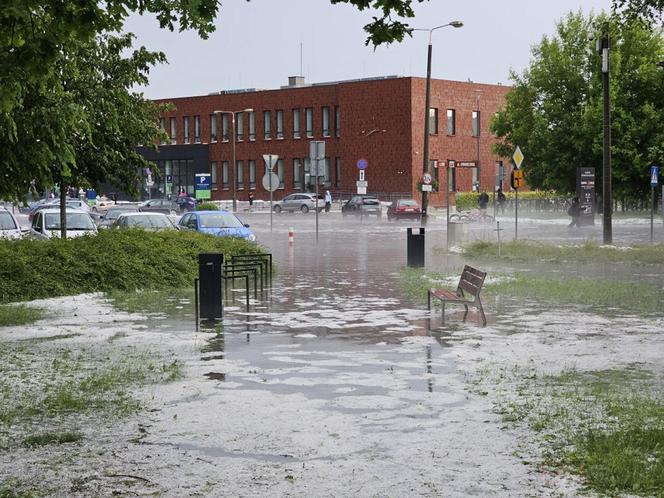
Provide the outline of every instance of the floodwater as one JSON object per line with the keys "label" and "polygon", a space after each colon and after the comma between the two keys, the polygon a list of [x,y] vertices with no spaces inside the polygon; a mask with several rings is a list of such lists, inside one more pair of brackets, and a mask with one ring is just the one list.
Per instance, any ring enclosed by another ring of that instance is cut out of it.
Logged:
{"label": "floodwater", "polygon": [[[63,496],[134,495],[205,496],[575,496],[580,488],[575,479],[541,472],[515,455],[524,434],[505,426],[494,409],[495,396],[475,394],[467,382],[479,369],[532,367],[551,373],[567,368],[602,369],[638,363],[662,370],[664,320],[634,316],[601,317],[583,309],[544,309],[538,303],[486,302],[489,325],[481,329],[473,312],[466,323],[459,321],[460,313],[451,310],[443,326],[439,314],[405,298],[399,286],[399,270],[406,262],[406,222],[343,220],[338,213],[320,216],[318,244],[313,214],[274,215],[272,232],[267,213],[248,213],[241,216],[256,232],[261,243],[273,253],[278,270],[270,289],[245,308],[243,289],[232,291],[222,323],[195,331],[192,303],[187,299],[166,300],[162,312],[139,314],[116,313],[101,295],[47,301],[62,314],[48,322],[7,331],[0,328],[1,341],[47,335],[70,334],[59,343],[88,345],[114,337],[114,344],[132,344],[174,354],[184,362],[186,376],[178,382],[150,387],[138,393],[147,399],[148,411],[113,424],[84,428],[85,441],[78,445],[0,453],[0,475],[47,482]],[[589,233],[601,238],[601,226],[570,233],[563,219],[544,222],[524,221],[523,236],[554,241],[587,239]],[[436,220],[427,230],[427,267],[458,272],[464,262],[458,255],[447,256],[431,249],[445,246],[444,221]],[[649,224],[623,223],[614,228],[614,238],[622,237],[626,244],[649,240]],[[467,237],[495,238],[494,226],[468,228]],[[288,230],[294,228],[294,244],[288,245]]]}

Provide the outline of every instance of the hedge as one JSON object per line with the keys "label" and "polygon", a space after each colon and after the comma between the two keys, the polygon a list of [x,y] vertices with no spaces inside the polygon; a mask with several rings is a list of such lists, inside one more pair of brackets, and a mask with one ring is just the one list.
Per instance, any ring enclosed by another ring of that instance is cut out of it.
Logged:
{"label": "hedge", "polygon": [[[565,196],[553,191],[525,191],[519,193],[519,203],[523,203],[523,208],[536,207],[539,209],[548,208],[547,210],[564,210],[567,203],[571,200],[571,196]],[[459,192],[455,194],[456,202],[456,207],[458,211],[468,210],[478,207],[479,192]],[[505,193],[508,203],[511,204],[515,198],[515,193],[511,191]],[[493,200],[493,193],[488,191],[491,206]]]}

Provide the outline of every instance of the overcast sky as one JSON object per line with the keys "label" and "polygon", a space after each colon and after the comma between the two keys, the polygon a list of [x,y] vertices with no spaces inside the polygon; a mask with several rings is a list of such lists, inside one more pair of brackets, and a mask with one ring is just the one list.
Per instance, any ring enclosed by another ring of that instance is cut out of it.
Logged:
{"label": "overcast sky", "polygon": [[[429,33],[417,32],[402,43],[375,49],[365,46],[366,33],[361,28],[371,20],[371,13],[343,4],[333,5],[327,0],[225,0],[216,23],[218,29],[205,41],[193,33],[173,33],[159,28],[155,18],[133,16],[125,27],[138,36],[137,44],[166,53],[169,63],[152,69],[150,86],[142,90],[148,98],[162,98],[205,94],[219,90],[249,88],[268,89],[286,85],[288,76],[300,74],[300,44],[303,52],[302,72],[308,83],[391,75],[424,77],[426,73],[426,49]],[[432,78],[509,84],[509,69],[520,71],[529,63],[531,46],[555,30],[555,23],[571,10],[597,13],[610,10],[610,0],[467,0],[461,1],[432,0],[416,6],[416,17],[410,22],[413,27],[428,28],[455,20],[461,20],[465,26],[459,29],[448,27],[433,32]]]}

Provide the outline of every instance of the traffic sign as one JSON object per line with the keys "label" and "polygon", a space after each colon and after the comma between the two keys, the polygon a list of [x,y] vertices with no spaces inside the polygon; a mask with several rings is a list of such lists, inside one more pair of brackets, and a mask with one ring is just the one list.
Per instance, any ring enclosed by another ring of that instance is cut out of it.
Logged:
{"label": "traffic sign", "polygon": [[172,183],[173,179],[172,175],[166,175],[166,183]]}
{"label": "traffic sign", "polygon": [[365,190],[368,186],[368,182],[366,181],[357,181],[356,184],[357,188],[365,188]]}
{"label": "traffic sign", "polygon": [[359,159],[357,162],[357,168],[360,170],[365,170],[368,166],[368,161],[365,159]]}
{"label": "traffic sign", "polygon": [[421,187],[422,192],[432,192],[432,186],[429,184],[423,184]]}
{"label": "traffic sign", "polygon": [[523,175],[523,171],[515,168],[512,172],[511,175],[511,184],[512,188],[517,189],[521,187],[525,186],[525,180]]}
{"label": "traffic sign", "polygon": [[280,182],[277,174],[272,172],[265,174],[262,178],[262,184],[265,190],[271,192],[276,191],[279,187]]}
{"label": "traffic sign", "polygon": [[651,180],[651,186],[653,187],[657,186],[658,182],[659,167],[654,165],[652,165],[650,174]]}
{"label": "traffic sign", "polygon": [[428,173],[424,173],[422,179],[423,184],[428,185],[430,185],[432,182],[432,176]]}
{"label": "traffic sign", "polygon": [[519,146],[517,144],[517,146],[514,153],[512,157],[517,168],[521,168],[520,167],[525,157],[522,152]]}
{"label": "traffic sign", "polygon": [[211,174],[207,173],[195,173],[195,199],[211,199]]}
{"label": "traffic sign", "polygon": [[264,154],[263,157],[266,167],[269,171],[272,171],[273,167],[277,164],[279,157],[278,155],[270,154]]}
{"label": "traffic sign", "polygon": [[359,181],[364,181],[365,179],[365,172],[364,170],[360,170],[359,173]]}

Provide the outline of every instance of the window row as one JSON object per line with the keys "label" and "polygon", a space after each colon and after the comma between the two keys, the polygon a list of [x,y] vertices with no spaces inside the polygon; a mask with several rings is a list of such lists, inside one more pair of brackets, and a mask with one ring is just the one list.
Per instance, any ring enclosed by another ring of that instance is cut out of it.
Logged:
{"label": "window row", "polygon": [[[316,167],[312,167],[310,157],[294,158],[289,161],[290,170],[286,179],[285,163],[284,159],[279,159],[274,169],[279,179],[279,189],[285,189],[287,181],[291,184],[293,189],[305,191],[315,188]],[[319,186],[330,187],[334,183],[335,188],[341,187],[341,157],[334,157],[334,172],[331,168],[331,157],[325,157],[320,163],[318,170]],[[252,189],[256,189],[257,177],[256,160],[251,160],[246,161],[236,160],[236,190]],[[230,190],[232,181],[229,161],[222,161],[220,172],[216,161],[211,161],[210,168],[212,189]],[[263,161],[261,171],[261,177],[269,172]]]}
{"label": "window row", "polygon": [[[217,112],[209,115],[209,139],[210,143],[229,141],[234,128],[236,141],[244,141],[246,136],[249,141],[256,141],[256,113],[252,111],[242,111],[238,112]],[[315,132],[315,112],[313,107],[307,107],[303,109],[297,108],[292,108],[290,123],[292,138],[297,139],[304,137],[313,139]],[[284,110],[264,110],[262,114],[263,140],[269,140],[276,139],[280,140],[285,138],[286,120]],[[322,106],[320,110],[320,134],[324,137],[332,137],[332,122],[334,125],[334,135],[339,138],[341,134],[341,111],[339,106]],[[183,133],[183,144],[201,143],[201,122],[199,114],[192,117],[186,116],[182,117]],[[168,132],[171,144],[177,144],[177,118],[170,117]],[[166,132],[166,118],[160,118],[160,128]],[[221,134],[219,134],[219,114],[221,118]],[[193,121],[193,139],[191,134]]]}
{"label": "window row", "polygon": [[[429,135],[437,135],[439,131],[439,113],[437,108],[429,108]],[[451,136],[456,135],[456,109],[447,109],[446,118],[446,134]],[[471,135],[474,137],[478,137],[480,133],[480,110],[473,110],[471,116]]]}

